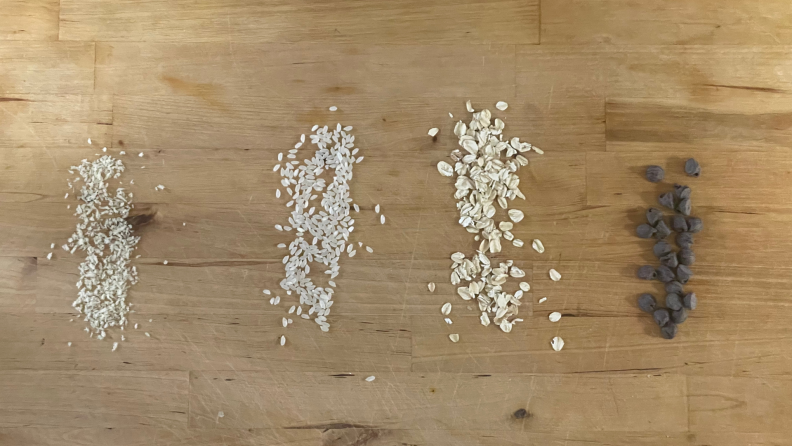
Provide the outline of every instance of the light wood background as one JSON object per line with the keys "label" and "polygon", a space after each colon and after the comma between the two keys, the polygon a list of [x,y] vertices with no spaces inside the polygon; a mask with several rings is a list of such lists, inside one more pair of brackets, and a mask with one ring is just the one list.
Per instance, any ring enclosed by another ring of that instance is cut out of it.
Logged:
{"label": "light wood background", "polygon": [[[623,0],[336,0],[0,0],[0,445],[286,445],[295,446],[498,445],[729,446],[792,445],[792,2],[779,0],[712,0],[635,2]],[[520,175],[527,200],[515,204],[529,216],[514,232],[523,240],[543,239],[546,254],[508,247],[503,255],[526,267],[533,288],[523,309],[527,321],[508,335],[479,325],[475,312],[466,311],[448,281],[450,252],[472,250],[472,238],[455,223],[451,182],[433,167],[455,146],[448,111],[462,117],[468,97],[479,108],[507,100],[507,132],[546,149]],[[375,251],[343,259],[331,334],[299,319],[287,330],[288,346],[277,346],[284,305],[271,307],[261,289],[276,289],[282,271],[276,244],[287,240],[272,227],[286,218],[284,201],[275,199],[274,159],[313,125],[353,124],[365,161],[356,168],[352,195],[363,208],[355,234]],[[68,167],[105,147],[113,155],[123,150],[140,215],[140,282],[129,294],[140,330],[129,330],[119,349],[87,337],[71,311],[79,260],[59,250],[47,261],[50,243],[62,244],[74,228],[73,198],[64,199]],[[636,295],[662,288],[634,279],[634,268],[651,259],[650,244],[632,235],[647,206],[675,180],[692,185],[695,211],[706,223],[694,246],[698,257],[690,287],[701,301],[674,341],[661,340],[649,317],[635,308]],[[669,182],[659,187],[641,179],[645,164],[664,165]],[[704,174],[693,181],[682,174],[682,159],[699,158]],[[444,323],[438,309],[446,300],[455,303],[453,327]],[[389,223],[380,226],[371,208],[380,203]],[[559,354],[548,345],[555,334],[567,341]],[[552,266],[564,275],[557,284],[546,277]],[[552,310],[566,315],[557,325],[546,320]],[[436,143],[425,134],[434,125],[442,129]],[[522,407],[530,413],[524,420],[511,415]],[[461,333],[458,345],[447,341],[451,332]]]}

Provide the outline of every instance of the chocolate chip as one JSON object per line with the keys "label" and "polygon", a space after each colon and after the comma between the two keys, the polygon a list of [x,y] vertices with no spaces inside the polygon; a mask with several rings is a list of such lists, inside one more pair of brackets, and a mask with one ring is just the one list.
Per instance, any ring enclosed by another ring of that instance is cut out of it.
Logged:
{"label": "chocolate chip", "polygon": [[677,325],[673,322],[670,322],[661,328],[661,334],[663,338],[668,339],[673,339],[676,335],[678,331]]}
{"label": "chocolate chip", "polygon": [[667,208],[671,209],[675,209],[674,197],[673,193],[669,192],[663,194],[659,196],[658,201],[661,205]]}
{"label": "chocolate chip", "polygon": [[674,195],[679,199],[690,198],[691,195],[691,191],[690,187],[683,185],[675,184],[674,187]]}
{"label": "chocolate chip", "polygon": [[655,226],[657,223],[663,219],[663,212],[656,208],[649,208],[646,213],[646,217],[648,222],[651,226]]}
{"label": "chocolate chip", "polygon": [[[676,275],[678,281],[683,284],[686,284],[693,275],[692,271],[685,265],[678,265]],[[659,270],[658,273],[659,276]]]}
{"label": "chocolate chip", "polygon": [[663,239],[667,237],[671,234],[671,230],[670,230],[665,222],[661,220],[655,227],[656,231],[655,235],[654,233],[655,238],[662,240]]}
{"label": "chocolate chip", "polygon": [[653,252],[656,257],[660,258],[669,253],[672,252],[673,249],[670,244],[669,244],[663,240],[659,240],[653,247]]}
{"label": "chocolate chip", "polygon": [[686,216],[689,216],[691,212],[691,202],[690,198],[686,198],[681,200],[677,206],[677,211]]}
{"label": "chocolate chip", "polygon": [[696,217],[691,217],[687,219],[688,231],[688,232],[695,233],[700,232],[703,228],[703,223],[701,219]]}
{"label": "chocolate chip", "polygon": [[646,172],[646,179],[651,182],[656,183],[661,181],[664,177],[664,169],[659,166],[653,165],[647,167]]}
{"label": "chocolate chip", "polygon": [[681,295],[683,294],[683,285],[677,281],[673,281],[665,284],[665,289],[667,293],[673,293]]}
{"label": "chocolate chip", "polygon": [[695,310],[697,306],[697,299],[695,293],[690,293],[686,294],[683,298],[683,306],[688,309],[691,310]]}
{"label": "chocolate chip", "polygon": [[647,224],[642,224],[637,227],[636,232],[639,238],[650,238],[658,231],[655,229],[651,226]]}
{"label": "chocolate chip", "polygon": [[692,265],[695,261],[695,255],[693,251],[689,248],[684,248],[679,251],[678,256],[678,260],[680,264],[688,266]]}
{"label": "chocolate chip", "polygon": [[665,325],[669,322],[670,318],[669,312],[665,309],[658,309],[653,312],[653,317],[656,323],[661,327]]}
{"label": "chocolate chip", "polygon": [[675,232],[688,232],[688,223],[683,215],[675,214],[672,218],[672,226]]}
{"label": "chocolate chip", "polygon": [[688,232],[684,232],[682,233],[678,233],[676,237],[676,244],[681,248],[690,248],[694,242],[692,234]]}
{"label": "chocolate chip", "polygon": [[696,177],[700,177],[701,169],[699,163],[695,159],[691,158],[685,162],[684,170],[689,176]]}
{"label": "chocolate chip", "polygon": [[685,308],[681,308],[678,310],[676,310],[671,313],[671,319],[674,323],[679,324],[684,323],[688,316],[688,310]]}
{"label": "chocolate chip", "polygon": [[667,294],[665,302],[666,302],[666,306],[672,310],[678,310],[682,308],[682,301],[680,295],[673,293],[669,293],[671,294]]}
{"label": "chocolate chip", "polygon": [[644,265],[638,269],[637,274],[638,278],[646,280],[652,280],[656,278],[657,274],[654,267],[650,265]]}
{"label": "chocolate chip", "polygon": [[[656,269],[657,279],[665,283],[673,281],[675,276],[672,270],[666,266],[662,265]],[[679,281],[683,284],[684,282]]]}
{"label": "chocolate chip", "polygon": [[676,268],[679,264],[676,253],[670,252],[660,258],[661,264],[670,268]]}
{"label": "chocolate chip", "polygon": [[638,299],[638,306],[641,310],[646,312],[651,313],[655,310],[657,303],[655,297],[650,294],[646,293],[641,295]]}

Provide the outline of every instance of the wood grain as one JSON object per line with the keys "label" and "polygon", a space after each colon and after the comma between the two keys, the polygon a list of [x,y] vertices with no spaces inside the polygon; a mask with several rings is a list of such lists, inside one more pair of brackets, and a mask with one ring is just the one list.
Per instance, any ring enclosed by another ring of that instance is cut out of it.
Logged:
{"label": "wood grain", "polygon": [[[425,430],[481,428],[485,430],[549,432],[564,426],[574,426],[582,430],[624,431],[631,430],[674,432],[685,431],[687,427],[686,408],[677,401],[686,394],[684,378],[678,376],[642,377],[640,381],[626,377],[557,377],[515,374],[489,375],[426,373],[380,373],[374,382],[364,382],[365,374],[336,376],[316,373],[295,374],[192,372],[190,383],[191,426],[314,428],[348,425],[352,427],[398,429],[405,425]],[[522,407],[532,414],[524,420],[516,419],[511,415]],[[346,411],[336,411],[339,397],[356,404],[345,405]],[[620,392],[632,393],[633,398],[613,398]],[[471,411],[464,406],[473,402],[479,410]],[[221,410],[227,415],[221,419],[216,414]],[[384,406],[378,402],[383,399],[389,400]],[[646,405],[648,401],[653,405],[651,412]]]}
{"label": "wood grain", "polygon": [[[789,289],[792,285],[790,167],[792,71],[788,5],[775,0],[630,3],[618,0],[528,1],[229,1],[0,0],[0,444],[48,445],[419,446],[531,444],[561,446],[791,446]],[[467,118],[466,99],[504,119],[507,132],[546,150],[519,172],[526,199],[511,203],[527,216],[512,232],[523,241],[543,240],[545,253],[507,244],[495,260],[515,259],[531,285],[511,334],[479,324],[478,309],[461,301],[449,280],[451,252],[473,253],[477,243],[457,223],[452,180],[436,174],[436,164],[458,145],[452,131],[455,120]],[[300,319],[283,329],[282,318],[296,299],[279,291],[286,234],[273,228],[287,217],[284,199],[276,199],[275,160],[315,124],[337,124],[351,125],[365,161],[355,166],[351,195],[359,206],[353,239],[374,249],[343,260],[329,334]],[[131,223],[142,238],[134,261],[141,279],[129,292],[131,326],[110,333],[110,343],[91,339],[72,307],[80,257],[58,248],[75,230],[75,193],[65,198],[68,166],[105,154],[121,157],[128,169],[119,180],[135,195]],[[647,208],[675,182],[693,186],[694,210],[706,226],[695,238],[694,276],[686,288],[697,293],[700,303],[672,342],[659,338],[657,327],[634,303],[640,292],[665,296],[660,284],[636,279],[637,266],[654,262],[650,241],[634,237]],[[649,184],[642,176],[648,163],[665,167],[663,184]],[[692,155],[702,163],[701,178],[684,177],[681,163]],[[439,308],[452,302],[451,325],[443,321]],[[548,346],[553,335],[566,339],[559,353]],[[265,287],[283,298],[279,306],[269,305]],[[388,222],[382,226],[373,210],[378,203]],[[558,283],[548,279],[550,267],[564,275]],[[563,313],[560,323],[547,320],[551,310]],[[510,103],[507,111],[493,111],[500,100]]]}
{"label": "wood grain", "polygon": [[[389,46],[357,45],[281,44],[215,43],[195,44],[194,43],[97,43],[96,90],[105,93],[136,95],[183,95],[196,96],[211,104],[221,95],[252,96],[272,95],[293,98],[319,98],[329,100],[351,95],[413,97],[465,97],[471,91],[492,98],[514,95],[514,45],[403,45]],[[322,108],[336,105],[342,110],[347,108],[345,102],[322,104]]]}
{"label": "wood grain", "polygon": [[88,137],[92,138],[92,142],[100,149],[111,144],[113,119],[112,112],[113,102],[111,97],[88,95],[28,95],[6,94],[0,100],[0,133],[4,136],[0,141],[0,150],[15,149],[41,149],[45,151],[44,158],[52,158],[60,147],[85,148]]}
{"label": "wood grain", "polygon": [[789,44],[792,40],[788,24],[792,13],[789,3],[778,0],[755,2],[744,0],[731,0],[725,3],[709,0],[682,2],[667,0],[646,3],[621,0],[563,0],[542,3],[541,14],[541,42],[549,44],[608,44],[631,45],[661,44],[674,45],[687,44],[764,45]]}
{"label": "wood grain", "polygon": [[188,407],[187,395],[188,389],[187,374],[183,372],[124,372],[116,373],[108,371],[4,371],[0,373],[0,427],[86,427],[91,426],[108,428],[119,427],[152,426],[165,428],[185,424]]}
{"label": "wood grain", "polygon": [[37,259],[26,257],[0,257],[0,313],[29,313],[35,311],[36,301],[37,275]]}
{"label": "wood grain", "polygon": [[[56,42],[0,41],[0,58],[3,62],[0,66],[0,94],[70,94],[75,95],[93,93],[95,47],[93,43],[85,42]],[[14,101],[13,96],[11,101],[3,100],[0,105]]]}
{"label": "wood grain", "polygon": [[59,27],[59,2],[55,0],[3,0],[0,4],[3,12],[0,16],[0,40],[57,40]]}
{"label": "wood grain", "polygon": [[499,0],[492,2],[469,2],[457,0],[442,0],[429,3],[416,0],[396,0],[383,4],[346,0],[329,3],[318,1],[292,2],[281,0],[262,3],[246,0],[223,2],[204,0],[198,2],[158,0],[141,4],[133,1],[105,2],[98,0],[66,0],[61,3],[61,22],[60,39],[66,40],[206,42],[218,41],[292,43],[350,43],[383,44],[425,43],[438,44],[461,43],[538,43],[538,1]]}

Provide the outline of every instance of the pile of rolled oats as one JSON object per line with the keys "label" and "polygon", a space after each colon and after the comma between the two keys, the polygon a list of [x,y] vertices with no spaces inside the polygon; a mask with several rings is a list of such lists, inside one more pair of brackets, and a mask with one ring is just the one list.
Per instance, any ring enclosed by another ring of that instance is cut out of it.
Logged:
{"label": "pile of rolled oats", "polygon": [[[518,316],[522,295],[531,289],[527,282],[521,282],[518,289],[512,293],[503,289],[509,277],[520,279],[525,276],[525,272],[516,266],[512,260],[495,263],[487,255],[501,253],[504,239],[518,248],[524,246],[524,242],[516,238],[511,231],[515,224],[523,220],[524,213],[517,209],[509,209],[509,202],[517,198],[526,199],[519,187],[520,179],[517,173],[519,168],[528,165],[529,161],[524,155],[531,151],[542,154],[540,149],[516,137],[504,140],[503,131],[506,124],[499,118],[492,119],[492,113],[486,109],[475,112],[468,100],[466,109],[473,114],[469,125],[462,121],[455,123],[454,132],[462,149],[456,149],[449,155],[455,165],[442,161],[436,166],[441,175],[449,177],[456,175],[454,195],[459,213],[459,223],[480,243],[476,252],[468,257],[459,251],[451,256],[452,263],[451,284],[456,285],[465,284],[457,288],[458,295],[465,301],[476,301],[481,312],[480,320],[485,327],[493,323],[505,332],[510,332],[514,324],[522,321]],[[506,211],[508,218],[497,219],[498,207]],[[537,239],[532,245],[539,253],[545,249]],[[497,108],[504,111],[507,104],[499,102]],[[450,308],[444,305],[443,315],[448,315]],[[459,340],[457,335],[451,341]]]}

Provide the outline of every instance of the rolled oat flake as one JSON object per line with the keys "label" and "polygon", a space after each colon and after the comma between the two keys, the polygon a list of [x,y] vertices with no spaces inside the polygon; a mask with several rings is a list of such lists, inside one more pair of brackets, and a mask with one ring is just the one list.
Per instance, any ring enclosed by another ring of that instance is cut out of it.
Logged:
{"label": "rolled oat flake", "polygon": [[649,224],[654,227],[657,223],[663,219],[663,213],[661,210],[651,207],[646,212],[646,217]]}
{"label": "rolled oat flake", "polygon": [[654,233],[655,238],[659,239],[663,239],[667,237],[671,234],[672,231],[670,230],[665,222],[661,220],[655,227],[656,231],[655,235]]}
{"label": "rolled oat flake", "polygon": [[659,196],[658,201],[661,205],[667,208],[671,209],[675,209],[674,195],[670,191]]}
{"label": "rolled oat flake", "polygon": [[662,327],[668,323],[670,319],[670,315],[667,309],[658,309],[653,312],[653,318],[658,325]]}
{"label": "rolled oat flake", "polygon": [[684,170],[689,176],[696,177],[700,177],[701,169],[699,163],[695,159],[691,158],[685,162]]}
{"label": "rolled oat flake", "polygon": [[692,310],[696,309],[697,305],[697,299],[695,293],[690,293],[686,294],[683,298],[683,306],[688,309]]}
{"label": "rolled oat flake", "polygon": [[656,165],[652,165],[647,167],[645,176],[648,181],[655,183],[662,181],[664,177],[664,169],[661,167]]}
{"label": "rolled oat flake", "polygon": [[689,266],[695,263],[695,255],[693,251],[689,248],[682,248],[677,255],[679,263],[683,265]]}
{"label": "rolled oat flake", "polygon": [[644,265],[638,269],[637,273],[637,277],[644,280],[652,280],[658,277],[655,268],[650,265]]}
{"label": "rolled oat flake", "polygon": [[654,296],[648,293],[645,293],[638,297],[638,306],[642,311],[650,313],[654,312],[656,308],[657,304],[656,300]]}
{"label": "rolled oat flake", "polygon": [[682,305],[682,300],[679,294],[671,293],[666,295],[666,305],[669,309],[674,310],[678,310],[684,307]]}
{"label": "rolled oat flake", "polygon": [[683,284],[686,284],[693,275],[692,271],[685,265],[678,265],[676,275],[678,281]]}
{"label": "rolled oat flake", "polygon": [[668,339],[673,339],[676,335],[678,331],[677,325],[673,322],[670,322],[661,328],[661,334],[663,338]]}
{"label": "rolled oat flake", "polygon": [[694,241],[692,234],[688,232],[678,233],[676,237],[676,244],[681,248],[689,248],[693,245]]}
{"label": "rolled oat flake", "polygon": [[[674,272],[667,266],[662,265],[656,269],[657,274],[657,279],[665,283],[673,281],[675,276]],[[681,284],[686,282],[683,282],[680,280]]]}
{"label": "rolled oat flake", "polygon": [[685,198],[680,201],[677,207],[677,211],[686,216],[689,216],[691,212],[691,199],[689,198]]}
{"label": "rolled oat flake", "polygon": [[637,227],[636,232],[638,237],[646,239],[651,237],[658,231],[651,226],[647,224],[642,224]]}
{"label": "rolled oat flake", "polygon": [[673,251],[673,249],[670,244],[663,240],[659,240],[653,247],[653,252],[656,257],[660,258]]}
{"label": "rolled oat flake", "polygon": [[683,215],[675,214],[672,218],[672,227],[675,232],[688,232],[688,225],[687,221]]}

